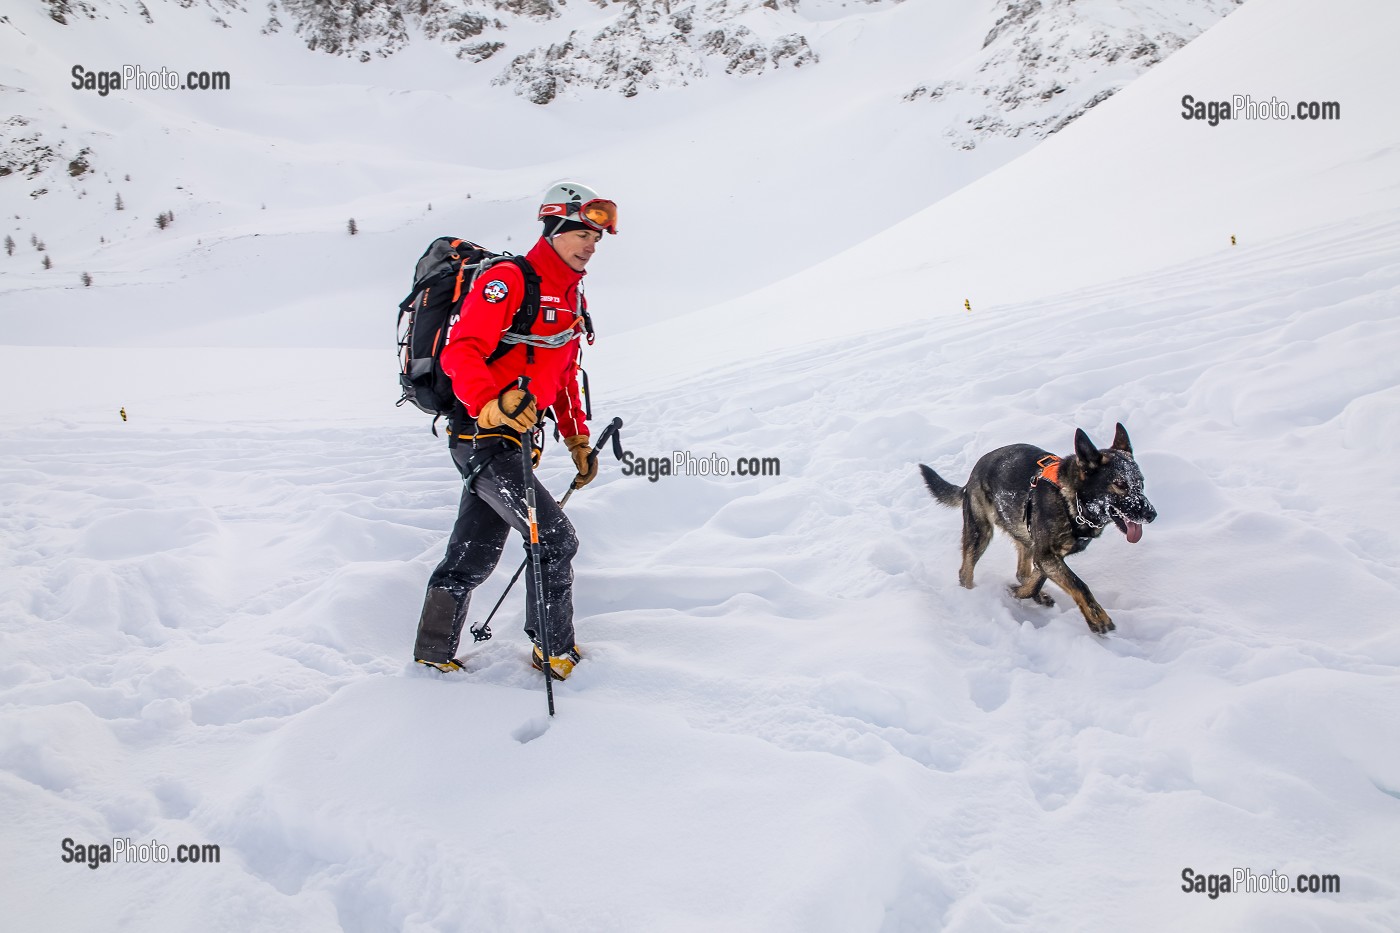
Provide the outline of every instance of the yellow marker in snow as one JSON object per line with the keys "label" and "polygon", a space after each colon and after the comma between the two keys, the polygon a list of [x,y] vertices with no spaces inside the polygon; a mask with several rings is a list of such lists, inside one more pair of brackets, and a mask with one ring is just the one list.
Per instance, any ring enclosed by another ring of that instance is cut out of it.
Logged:
{"label": "yellow marker in snow", "polygon": [[1237,245],[1236,241],[1236,237],[1235,235],[1231,235],[1230,240],[1231,240],[1231,244],[1232,246]]}
{"label": "yellow marker in snow", "polygon": [[127,414],[124,407],[122,407],[119,413],[122,421],[125,422],[127,421]]}
{"label": "yellow marker in snow", "polygon": [[970,301],[969,299],[965,299],[964,303],[966,310],[970,313],[971,310]]}

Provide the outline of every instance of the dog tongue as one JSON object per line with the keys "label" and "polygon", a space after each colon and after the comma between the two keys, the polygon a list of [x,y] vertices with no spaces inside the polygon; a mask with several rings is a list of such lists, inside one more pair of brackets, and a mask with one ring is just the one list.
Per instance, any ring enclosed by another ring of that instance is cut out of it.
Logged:
{"label": "dog tongue", "polygon": [[1129,543],[1136,543],[1142,538],[1142,524],[1135,522],[1127,521],[1125,522],[1127,529],[1126,536]]}

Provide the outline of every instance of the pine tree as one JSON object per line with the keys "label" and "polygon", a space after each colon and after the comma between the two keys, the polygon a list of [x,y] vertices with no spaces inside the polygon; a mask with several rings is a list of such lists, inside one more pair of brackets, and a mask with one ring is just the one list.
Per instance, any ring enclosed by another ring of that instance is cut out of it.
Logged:
{"label": "pine tree", "polygon": [[171,220],[167,213],[163,212],[156,218],[156,224],[159,229],[163,230],[170,224]]}
{"label": "pine tree", "polygon": [[52,265],[52,262],[49,256],[45,253],[42,264],[45,270],[51,269]]}
{"label": "pine tree", "polygon": [[82,282],[85,287],[89,287],[92,285],[93,281],[92,277],[89,273],[85,271],[81,277]]}
{"label": "pine tree", "polygon": [[115,206],[116,211],[124,211],[125,207],[124,202],[120,193],[116,194]]}
{"label": "pine tree", "polygon": [[347,228],[350,235],[356,235],[358,232],[358,228],[356,222],[353,218],[350,218],[347,225]]}
{"label": "pine tree", "polygon": [[16,245],[11,235],[6,235],[4,242],[4,247],[7,253],[7,255],[12,256],[16,247]]}
{"label": "pine tree", "polygon": [[39,249],[39,241],[36,234],[31,233],[30,242],[32,247]]}

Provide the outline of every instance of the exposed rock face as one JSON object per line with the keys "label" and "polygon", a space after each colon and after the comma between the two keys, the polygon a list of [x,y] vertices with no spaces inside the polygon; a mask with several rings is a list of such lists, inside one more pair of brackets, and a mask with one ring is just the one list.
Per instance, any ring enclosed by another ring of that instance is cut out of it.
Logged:
{"label": "exposed rock face", "polygon": [[280,0],[280,6],[295,25],[295,32],[306,41],[308,48],[336,55],[355,55],[366,61],[373,55],[388,56],[401,49],[409,40],[409,28],[405,15],[405,7],[418,7],[417,3],[403,3],[392,0],[369,0],[341,3],[318,0]]}
{"label": "exposed rock face", "polygon": [[278,32],[287,20],[310,49],[367,60],[392,55],[404,48],[415,33],[454,46],[458,57],[478,62],[490,57],[506,44],[496,36],[506,31],[509,23],[519,21],[547,21],[560,17],[560,5],[551,0],[349,0],[271,0],[265,32]]}
{"label": "exposed rock face", "polygon": [[96,19],[97,15],[94,5],[86,0],[43,0],[43,4],[49,15],[53,20],[61,24],[68,25],[75,17],[84,17],[90,19]]}
{"label": "exposed rock face", "polygon": [[[36,178],[62,156],[53,143],[46,139],[44,134],[30,125],[31,121],[23,116],[13,116],[0,123],[0,177],[18,175],[29,178]],[[85,160],[88,153],[85,149],[83,155]]]}
{"label": "exposed rock face", "polygon": [[974,148],[979,138],[989,135],[1016,136],[1025,133],[1043,137],[1060,130],[1239,6],[1242,0],[1145,0],[1110,11],[1115,15],[1103,18],[1104,8],[1074,0],[1001,0],[997,19],[983,41],[983,59],[974,74],[917,86],[904,97],[910,101],[935,101],[961,111],[948,134],[953,143],[963,149]]}
{"label": "exposed rock face", "polygon": [[738,7],[721,3],[702,11],[695,3],[681,7],[664,0],[626,0],[616,20],[591,34],[573,30],[565,41],[517,55],[493,83],[508,86],[536,103],[548,103],[566,89],[616,89],[626,97],[667,86],[683,86],[719,70],[731,74],[755,74],[771,68],[815,64],[817,57],[804,36],[794,33],[765,41],[746,26],[726,21]]}

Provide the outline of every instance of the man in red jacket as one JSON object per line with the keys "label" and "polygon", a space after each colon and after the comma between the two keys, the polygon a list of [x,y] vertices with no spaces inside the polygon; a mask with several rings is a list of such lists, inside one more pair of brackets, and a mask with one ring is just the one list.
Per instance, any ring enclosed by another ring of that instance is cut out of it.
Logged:
{"label": "man in red jacket", "polygon": [[[522,455],[536,455],[540,413],[551,408],[578,472],[577,486],[596,477],[597,460],[589,461],[589,435],[578,387],[580,339],[590,332],[581,285],[585,270],[604,232],[616,234],[616,205],[580,183],[561,183],[548,190],[538,211],[545,231],[525,257],[539,279],[540,309],[527,336],[506,333],[526,294],[526,276],[514,262],[498,262],[479,275],[449,332],[440,360],[461,405],[450,427],[453,460],[466,482],[445,556],[431,576],[417,632],[414,660],[446,671],[462,669],[456,654],[472,591],[494,571],[511,528],[527,534]],[[544,611],[552,657],[545,661],[534,619],[527,613],[526,629],[534,644],[533,663],[562,681],[579,660],[572,620],[572,559],[578,547],[573,527],[550,493],[534,480],[543,571]],[[534,400],[523,406],[525,392],[512,386],[524,375]],[[533,576],[527,575],[527,605],[536,605]],[[496,353],[503,340],[508,344],[505,353]]]}

